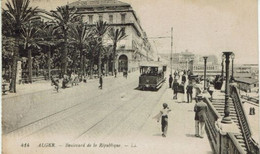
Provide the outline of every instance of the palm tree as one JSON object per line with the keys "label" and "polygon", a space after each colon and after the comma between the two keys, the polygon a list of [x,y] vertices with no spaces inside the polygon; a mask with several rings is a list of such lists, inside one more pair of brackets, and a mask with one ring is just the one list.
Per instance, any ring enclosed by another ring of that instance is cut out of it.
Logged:
{"label": "palm tree", "polygon": [[87,26],[87,23],[84,24],[81,19],[81,21],[79,23],[72,26],[71,25],[70,32],[70,43],[72,43],[76,46],[80,53],[80,61],[81,77],[86,75],[85,68],[85,63],[87,48],[87,43],[93,35],[93,31]]}
{"label": "palm tree", "polygon": [[56,27],[54,27],[54,31],[56,31],[59,33],[63,40],[64,44],[64,49],[62,55],[62,75],[67,73],[68,61],[68,35],[70,26],[69,25],[73,24],[80,16],[80,15],[76,13],[78,12],[76,8],[68,8],[70,7],[66,5],[65,7],[57,7],[57,10],[55,11],[51,11],[51,13],[46,12],[46,14],[52,17],[53,17],[53,21],[56,25]]}
{"label": "palm tree", "polygon": [[90,38],[90,39],[87,44],[87,48],[88,52],[87,53],[90,63],[90,78],[93,78],[93,65],[94,67],[95,58],[98,56],[99,59],[99,54],[102,49],[102,42],[99,41],[99,38],[93,36],[91,37]]}
{"label": "palm tree", "polygon": [[28,51],[28,73],[29,71],[28,82],[31,83],[32,83],[32,48],[35,47],[39,49],[40,48],[37,43],[37,38],[36,38],[39,31],[40,30],[35,28],[30,24],[27,25],[22,28],[22,32],[21,35],[24,40],[24,49]]}
{"label": "palm tree", "polygon": [[47,47],[47,63],[48,75],[48,79],[52,78],[51,77],[51,62],[52,56],[51,58],[52,52],[53,47],[52,49],[52,47],[59,44],[60,43],[58,39],[56,37],[54,31],[55,33],[54,29],[54,26],[56,26],[52,23],[45,23],[45,25],[41,31],[41,34],[43,38],[39,43],[40,44],[43,46]]}
{"label": "palm tree", "polygon": [[106,69],[105,67],[106,72],[106,76],[109,72],[109,64],[110,58],[112,54],[112,45],[110,45],[106,47],[103,47],[104,51],[104,60],[106,64]]}
{"label": "palm tree", "polygon": [[37,15],[39,11],[36,6],[36,8],[29,7],[30,1],[31,0],[12,0],[11,2],[7,1],[6,5],[7,9],[3,9],[3,15],[4,13],[3,19],[4,17],[3,22],[6,22],[7,26],[8,24],[10,26],[7,28],[11,29],[11,34],[10,35],[15,38],[15,45],[13,53],[12,72],[12,77],[11,81],[10,90],[12,92],[16,92],[16,79],[17,65],[17,61],[19,54],[19,45],[21,34],[21,30],[23,25],[37,18]]}
{"label": "palm tree", "polygon": [[121,40],[127,37],[127,36],[125,32],[125,28],[115,28],[117,29],[111,28],[109,32],[109,36],[111,39],[113,43],[113,57],[112,72],[112,76],[115,70],[116,53],[117,43]]}
{"label": "palm tree", "polygon": [[[107,31],[109,27],[107,23],[102,21],[101,19],[100,21],[96,23],[95,29],[96,35],[97,33],[98,41],[102,42],[101,43],[102,46],[103,41],[103,37]],[[98,66],[99,74],[98,74],[100,77],[101,73],[101,62],[102,52],[100,49],[98,52]]]}

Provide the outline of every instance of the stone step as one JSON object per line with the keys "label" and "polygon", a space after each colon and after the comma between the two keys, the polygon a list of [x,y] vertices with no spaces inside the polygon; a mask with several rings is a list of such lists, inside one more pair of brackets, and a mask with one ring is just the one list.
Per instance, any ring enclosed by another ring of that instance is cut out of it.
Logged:
{"label": "stone step", "polygon": [[241,135],[236,135],[236,138],[239,139],[243,139],[243,136]]}

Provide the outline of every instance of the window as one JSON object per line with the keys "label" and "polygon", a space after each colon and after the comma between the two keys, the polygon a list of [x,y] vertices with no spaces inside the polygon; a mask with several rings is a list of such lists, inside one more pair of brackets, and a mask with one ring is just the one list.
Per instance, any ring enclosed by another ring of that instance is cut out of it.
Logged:
{"label": "window", "polygon": [[109,23],[113,23],[113,15],[109,15]]}
{"label": "window", "polygon": [[92,24],[93,24],[93,15],[88,15],[89,19],[89,23]]}
{"label": "window", "polygon": [[103,16],[101,15],[99,15],[99,21],[103,21]]}
{"label": "window", "polygon": [[126,14],[121,14],[121,22],[124,23],[125,23],[125,20]]}

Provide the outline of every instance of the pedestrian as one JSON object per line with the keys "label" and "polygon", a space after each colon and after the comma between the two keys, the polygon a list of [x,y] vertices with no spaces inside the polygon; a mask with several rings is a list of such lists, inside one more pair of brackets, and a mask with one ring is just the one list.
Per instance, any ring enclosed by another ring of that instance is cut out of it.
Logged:
{"label": "pedestrian", "polygon": [[153,118],[157,118],[157,122],[159,122],[161,118],[161,123],[162,137],[166,137],[167,133],[168,125],[168,113],[172,110],[170,109],[169,108],[167,103],[163,103],[163,108],[158,115],[157,115]]}
{"label": "pedestrian", "polygon": [[99,82],[100,86],[99,84],[99,87],[101,90],[103,85],[103,80],[102,75],[100,75]]}
{"label": "pedestrian", "polygon": [[87,78],[84,74],[83,78],[83,82],[86,83],[87,83]]}
{"label": "pedestrian", "polygon": [[75,75],[73,71],[71,74],[71,78],[70,76],[71,80],[71,85],[73,86],[75,83]]}
{"label": "pedestrian", "polygon": [[193,86],[191,81],[189,81],[189,83],[186,88],[187,98],[187,103],[191,102],[192,104],[192,98],[193,90]]}
{"label": "pedestrian", "polygon": [[57,79],[55,80],[51,75],[51,85],[54,85],[55,87],[55,89],[58,93],[59,87],[59,80]]}
{"label": "pedestrian", "polygon": [[171,88],[173,80],[171,73],[169,76],[169,88]]}
{"label": "pedestrian", "polygon": [[174,74],[174,78],[176,78],[178,74],[176,70],[175,70]]}
{"label": "pedestrian", "polygon": [[185,73],[183,73],[181,81],[183,82],[184,85],[186,82],[186,77]]}
{"label": "pedestrian", "polygon": [[126,69],[124,69],[123,71],[123,75],[126,79],[127,77],[128,74],[126,73],[128,73]]}
{"label": "pedestrian", "polygon": [[197,99],[196,103],[194,107],[195,117],[195,136],[198,137],[203,138],[204,136],[205,126],[206,114],[208,109],[207,108],[207,104],[202,101],[203,100],[202,95],[198,95],[197,98]]}
{"label": "pedestrian", "polygon": [[178,92],[177,96],[178,94],[177,102],[180,103],[185,102],[184,99],[184,95],[185,91],[184,88],[184,84],[182,81],[181,83],[178,87]]}
{"label": "pedestrian", "polygon": [[62,88],[67,88],[67,83],[68,85],[69,80],[68,76],[65,74],[64,74],[62,82]]}
{"label": "pedestrian", "polygon": [[173,99],[177,99],[178,88],[179,84],[177,80],[178,79],[174,79],[173,86],[172,84],[173,94],[174,94]]}
{"label": "pedestrian", "polygon": [[117,77],[117,70],[116,69],[114,70],[115,78]]}

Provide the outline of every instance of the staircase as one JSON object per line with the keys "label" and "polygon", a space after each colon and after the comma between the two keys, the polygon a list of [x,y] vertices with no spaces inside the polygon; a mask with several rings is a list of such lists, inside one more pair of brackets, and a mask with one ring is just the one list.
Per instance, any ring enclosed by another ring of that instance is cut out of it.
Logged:
{"label": "staircase", "polygon": [[[237,111],[234,105],[234,104],[233,100],[232,103],[228,104],[231,106],[229,106],[230,110],[230,116],[232,120],[237,126],[239,130],[239,134],[236,134],[234,135],[242,149],[246,152],[244,153],[248,153],[248,152],[245,139],[242,132],[243,132],[239,122],[239,118],[238,116],[240,111]],[[224,99],[214,99],[212,100],[212,104],[221,116],[224,116],[224,110],[225,102],[224,97],[226,96],[222,95],[224,96],[219,96],[223,98]]]}

